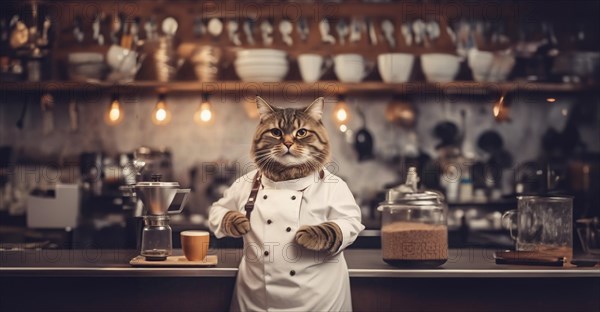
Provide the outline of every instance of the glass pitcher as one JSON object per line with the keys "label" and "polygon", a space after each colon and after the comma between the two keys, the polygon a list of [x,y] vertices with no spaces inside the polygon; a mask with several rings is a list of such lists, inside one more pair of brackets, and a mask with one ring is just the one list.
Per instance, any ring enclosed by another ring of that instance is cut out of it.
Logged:
{"label": "glass pitcher", "polygon": [[147,261],[162,261],[166,260],[168,256],[172,254],[172,231],[169,225],[169,217],[165,215],[156,216],[152,215],[144,216],[144,223],[145,223],[142,234],[141,255],[144,256]]}

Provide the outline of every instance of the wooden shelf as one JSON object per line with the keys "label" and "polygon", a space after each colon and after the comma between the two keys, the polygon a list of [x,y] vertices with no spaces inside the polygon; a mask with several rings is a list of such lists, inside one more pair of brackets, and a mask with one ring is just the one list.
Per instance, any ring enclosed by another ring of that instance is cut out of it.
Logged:
{"label": "wooden shelf", "polygon": [[215,94],[222,93],[237,95],[246,95],[265,94],[314,95],[331,96],[341,94],[404,94],[408,95],[430,93],[476,95],[481,95],[507,92],[556,93],[572,93],[599,90],[600,85],[591,85],[556,83],[516,82],[492,83],[482,83],[470,81],[459,81],[447,83],[410,82],[406,83],[392,84],[380,82],[342,83],[335,81],[325,81],[313,83],[306,83],[298,81],[272,82],[248,82],[234,81],[200,82],[192,81],[163,83],[154,81],[138,81],[120,84],[101,82],[48,81],[46,82],[0,82],[0,92],[48,92],[101,93],[109,92],[113,93],[158,93],[162,92],[173,93],[186,92]]}

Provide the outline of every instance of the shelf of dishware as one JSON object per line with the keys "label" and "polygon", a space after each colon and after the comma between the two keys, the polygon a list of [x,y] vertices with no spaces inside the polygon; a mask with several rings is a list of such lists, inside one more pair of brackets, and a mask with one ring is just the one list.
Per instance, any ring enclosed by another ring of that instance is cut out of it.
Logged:
{"label": "shelf of dishware", "polygon": [[0,81],[0,92],[36,92],[74,92],[78,93],[95,92],[128,93],[146,92],[161,93],[185,92],[214,94],[221,93],[254,95],[259,94],[319,95],[323,96],[351,94],[401,94],[412,95],[432,93],[476,95],[481,94],[498,94],[515,92],[548,93],[574,93],[598,90],[599,84],[553,83],[521,81],[496,83],[465,81],[457,81],[445,83],[420,82],[390,83],[365,81],[358,83],[344,83],[336,81],[321,81],[313,83],[308,83],[300,81],[268,82],[219,81],[213,82],[183,81],[166,83],[155,81],[137,81],[126,83],[94,82],[62,81],[27,82],[6,82]]}

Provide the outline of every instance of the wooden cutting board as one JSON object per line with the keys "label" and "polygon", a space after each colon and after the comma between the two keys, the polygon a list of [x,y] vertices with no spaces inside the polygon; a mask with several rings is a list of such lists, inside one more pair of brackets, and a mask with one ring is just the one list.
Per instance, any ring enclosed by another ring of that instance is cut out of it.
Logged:
{"label": "wooden cutting board", "polygon": [[209,255],[202,261],[189,261],[183,256],[170,256],[164,261],[146,261],[144,256],[139,255],[130,260],[130,265],[137,267],[204,267],[215,266],[218,264],[218,260],[217,255]]}

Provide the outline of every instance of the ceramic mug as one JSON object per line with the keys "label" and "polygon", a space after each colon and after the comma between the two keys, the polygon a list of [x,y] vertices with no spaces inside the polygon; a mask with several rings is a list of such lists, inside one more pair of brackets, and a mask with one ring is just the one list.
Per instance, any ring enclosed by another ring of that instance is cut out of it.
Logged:
{"label": "ceramic mug", "polygon": [[209,246],[210,236],[209,232],[205,231],[182,231],[180,235],[181,237],[181,243],[184,255],[188,261],[202,261],[206,258],[208,251]]}
{"label": "ceramic mug", "polygon": [[334,57],[334,71],[338,79],[342,82],[353,83],[357,83],[362,81],[373,69],[375,64],[371,61],[367,60],[362,56],[358,54],[353,54],[350,53],[346,54],[340,54]]}
{"label": "ceramic mug", "polygon": [[415,57],[414,55],[405,53],[385,53],[379,55],[377,60],[379,73],[385,83],[400,83],[408,81],[412,70]]}
{"label": "ceramic mug", "polygon": [[332,65],[331,59],[317,54],[302,54],[298,56],[298,62],[301,76],[304,82],[311,83],[318,81],[323,75]]}

